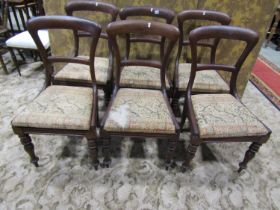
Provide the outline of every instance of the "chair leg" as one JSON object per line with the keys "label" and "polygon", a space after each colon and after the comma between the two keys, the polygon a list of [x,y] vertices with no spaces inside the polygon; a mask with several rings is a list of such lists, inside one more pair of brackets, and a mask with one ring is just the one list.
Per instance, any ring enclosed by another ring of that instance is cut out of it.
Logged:
{"label": "chair leg", "polygon": [[240,164],[239,162],[239,168],[238,173],[239,173],[244,169],[246,169],[248,162],[253,159],[255,155],[258,151],[261,145],[263,144],[260,143],[254,142],[248,147],[250,148],[246,151],[244,159]]}
{"label": "chair leg", "polygon": [[168,139],[168,146],[167,150],[168,149],[165,162],[165,167],[167,171],[170,168],[175,168],[176,164],[176,162],[174,160],[175,153],[178,141],[178,139]]}
{"label": "chair leg", "polygon": [[105,102],[105,107],[107,107],[109,103],[111,98],[112,90],[111,85],[108,83],[104,88],[104,92],[105,96],[104,101],[105,99],[104,104]]}
{"label": "chair leg", "polygon": [[171,104],[172,109],[176,117],[180,117],[181,113],[180,112],[179,100],[180,96],[178,90],[175,90],[173,94],[173,96]]}
{"label": "chair leg", "polygon": [[183,129],[184,125],[188,115],[188,110],[186,105],[184,105],[184,106],[181,118],[180,128]]}
{"label": "chair leg", "polygon": [[23,61],[25,61],[26,60],[22,52],[18,49],[17,48],[18,53]]}
{"label": "chair leg", "polygon": [[106,168],[104,167],[109,168],[110,164],[111,164],[110,151],[110,138],[107,138],[107,137],[101,140],[103,140],[103,147],[102,145],[103,154],[104,158],[102,163],[101,166],[101,167]]}
{"label": "chair leg", "polygon": [[34,148],[34,146],[30,137],[28,134],[24,134],[19,136],[21,143],[24,147],[24,150],[29,154],[30,158],[30,162],[36,166],[34,167],[39,167],[38,160],[39,162],[39,158],[35,155]]}
{"label": "chair leg", "polygon": [[94,166],[95,170],[98,170],[99,161],[98,160],[98,149],[97,145],[96,138],[88,137],[87,136],[88,148],[89,159],[92,165]]}
{"label": "chair leg", "polygon": [[8,71],[4,61],[2,55],[0,55],[0,61],[3,69],[6,74],[8,74]]}
{"label": "chair leg", "polygon": [[191,142],[187,149],[187,152],[184,163],[182,164],[181,169],[182,173],[183,171],[184,173],[189,166],[191,161],[194,157],[196,152],[199,145],[194,144],[192,143]]}
{"label": "chair leg", "polygon": [[8,49],[11,55],[12,59],[14,63],[14,65],[15,65],[19,75],[21,76],[19,65],[16,57],[13,51],[13,49],[9,48]]}

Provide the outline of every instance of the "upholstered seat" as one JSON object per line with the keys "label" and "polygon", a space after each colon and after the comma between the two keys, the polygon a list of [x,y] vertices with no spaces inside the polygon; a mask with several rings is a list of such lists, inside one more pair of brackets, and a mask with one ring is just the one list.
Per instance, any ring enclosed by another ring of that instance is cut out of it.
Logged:
{"label": "upholstered seat", "polygon": [[230,94],[202,94],[198,95],[193,95],[192,100],[195,116],[197,120],[200,136],[200,138],[212,138],[225,137],[258,136],[265,135],[269,132],[262,123],[258,120],[256,116],[251,113],[245,106]]}
{"label": "upholstered seat", "polygon": [[154,133],[175,133],[175,126],[172,120],[170,112],[168,108],[165,100],[161,91],[157,90],[133,89],[127,88],[123,88],[119,90],[113,103],[107,119],[104,126],[104,130],[108,131],[129,132]]}
{"label": "upholstered seat", "polygon": [[[193,87],[193,92],[204,92],[223,93],[228,93],[229,91],[229,87],[227,84],[216,71],[198,71],[197,73],[196,71],[196,76]],[[178,87],[180,91],[186,91],[189,80],[191,71],[191,64],[189,63],[180,63],[179,66],[178,73],[179,71],[178,77],[179,75],[178,83]]]}
{"label": "upholstered seat", "polygon": [[[120,86],[124,87],[143,88],[148,88],[159,89],[161,88],[160,73],[160,69],[152,67],[140,66],[126,66],[122,69],[121,73],[120,82]],[[166,87],[168,88],[170,87],[167,77],[166,80]]]}
{"label": "upholstered seat", "polygon": [[[11,48],[30,49],[37,50],[37,47],[34,41],[28,31],[24,31],[10,38],[6,41],[6,45]],[[48,49],[50,46],[49,35],[47,30],[39,30],[38,33],[40,39],[45,49]]]}
{"label": "upholstered seat", "polygon": [[[79,64],[75,63],[70,63],[66,65],[59,71],[58,71],[54,77],[55,80],[66,81],[79,82],[92,83],[91,80],[90,70],[88,65]],[[108,77],[109,58],[98,57],[95,57],[95,75],[97,83],[98,84],[106,84]],[[87,58],[87,56],[78,56],[82,58]]]}
{"label": "upholstered seat", "polygon": [[90,121],[91,117],[93,96],[93,92],[92,88],[80,87],[60,86],[50,86],[39,95],[34,101],[29,104],[23,112],[16,116],[12,122],[12,126],[23,127],[45,128],[62,129],[89,130],[90,126]]}

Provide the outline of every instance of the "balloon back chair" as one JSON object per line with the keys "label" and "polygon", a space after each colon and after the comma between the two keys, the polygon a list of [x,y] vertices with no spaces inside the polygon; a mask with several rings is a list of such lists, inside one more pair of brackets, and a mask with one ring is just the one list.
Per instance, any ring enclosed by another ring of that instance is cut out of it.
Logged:
{"label": "balloon back chair", "polygon": [[[153,67],[141,66],[125,66],[122,71],[123,76],[121,77],[120,84],[121,87],[151,88],[152,89],[161,89],[160,73],[159,69]],[[166,24],[171,24],[175,16],[174,11],[164,8],[157,8],[149,6],[131,6],[129,7],[122,8],[119,14],[121,20],[145,18],[152,18],[154,22],[154,20],[159,21],[166,22]],[[159,45],[160,49],[160,58],[163,59],[166,38],[164,36],[143,34],[141,35],[130,34],[126,34],[126,41],[125,55],[126,59],[129,59],[131,45],[134,43],[149,43]],[[171,85],[170,79],[166,75],[166,82],[168,93]]]}
{"label": "balloon back chair", "polygon": [[[237,27],[227,26],[206,26],[192,30],[189,37],[190,42],[192,59],[190,80],[186,91],[184,107],[182,115],[182,125],[185,121],[188,114],[191,130],[191,138],[190,143],[187,149],[187,153],[185,161],[182,166],[183,172],[188,167],[196,152],[197,148],[201,143],[214,142],[252,142],[248,150],[245,155],[244,159],[239,165],[239,172],[246,168],[247,164],[255,155],[261,145],[268,140],[271,133],[270,129],[265,126],[255,115],[251,113],[239,99],[236,89],[236,83],[239,71],[245,60],[258,41],[258,34],[251,30]],[[205,39],[209,39],[220,40],[220,39],[241,41],[246,44],[235,65],[216,64],[213,59],[210,64],[198,64],[197,57],[197,50],[199,43]],[[205,71],[215,71],[215,70],[231,72],[230,85],[230,91],[226,94],[199,94],[193,95],[193,92],[196,75],[200,72]]]}
{"label": "balloon back chair", "polygon": [[[72,64],[72,63],[65,66],[59,71],[54,75],[54,83],[57,84],[69,85],[80,86],[88,86],[90,87],[92,83],[90,71],[89,67],[81,64]],[[95,14],[102,14],[106,18],[107,14],[110,18],[110,23],[116,20],[118,13],[118,9],[114,5],[106,3],[93,1],[76,1],[74,2],[70,2],[65,5],[65,10],[67,15],[72,16],[76,16],[76,12],[87,12]],[[95,72],[96,80],[98,88],[103,88],[105,95],[105,104],[108,104],[112,91],[112,74],[113,62],[111,46],[108,42],[109,56],[107,57],[95,57]],[[83,58],[89,57],[84,55],[79,55],[79,48],[80,38],[86,37],[90,37],[90,34],[85,32],[79,31],[74,31],[74,39],[75,43],[74,52],[75,56]],[[107,40],[108,38],[106,33],[102,32],[100,38]]]}
{"label": "balloon back chair", "polygon": [[[45,90],[27,106],[25,110],[18,114],[12,121],[12,126],[14,133],[18,135],[25,150],[29,155],[33,164],[37,167],[39,158],[34,154],[34,147],[29,134],[52,134],[73,135],[86,136],[88,143],[89,156],[94,167],[97,169],[98,165],[96,140],[97,106],[97,90],[94,67],[94,60],[96,47],[101,31],[101,27],[94,22],[74,17],[64,16],[43,16],[30,19],[27,24],[28,30],[35,42],[37,46],[43,61],[45,67],[46,77],[50,78],[53,71],[53,63],[77,63],[90,66],[91,79],[92,83],[91,87],[76,87],[57,85],[48,85]],[[52,29],[67,29],[73,31],[77,30],[89,33],[91,35],[90,54],[89,58],[53,56],[49,55],[38,35],[38,30],[49,30]]]}
{"label": "balloon back chair", "polygon": [[[186,53],[185,63],[179,63],[182,56],[182,51],[183,47],[187,47],[186,52],[189,47],[190,43],[188,37],[186,37],[186,23],[191,23],[193,20],[195,24],[198,21],[203,21],[203,24],[210,24],[229,25],[232,19],[225,13],[216,11],[202,10],[185,10],[178,14],[177,17],[178,26],[180,31],[179,44],[176,60],[173,82],[174,89],[172,105],[173,110],[176,116],[180,116],[179,103],[178,105],[179,98],[183,96],[186,90],[189,81],[191,70],[191,64],[189,59]],[[193,89],[193,93],[204,93],[220,93],[229,92],[229,86],[221,77],[216,71],[206,71],[204,72],[198,72],[194,85]],[[216,49],[218,42],[209,41],[209,40],[203,41],[196,44],[199,46],[205,48],[210,48],[210,59],[211,63],[215,61]]]}
{"label": "balloon back chair", "polygon": [[[176,42],[179,35],[177,27],[165,23],[155,22],[150,22],[142,20],[125,20],[109,24],[107,28],[107,32],[110,40],[113,45],[114,52],[116,59],[116,77],[114,85],[114,89],[111,101],[101,123],[101,136],[103,140],[103,148],[104,154],[103,167],[108,167],[111,161],[110,156],[110,138],[114,136],[143,137],[155,137],[168,139],[168,151],[166,157],[166,167],[171,166],[172,159],[179,136],[179,126],[172,112],[167,96],[165,78],[167,64],[170,53]],[[125,34],[139,34],[162,36],[168,40],[168,44],[164,52],[163,59],[157,60],[121,59],[119,47],[115,37]],[[128,88],[120,87],[123,68],[127,66],[146,66],[160,69],[160,75],[161,89],[157,90],[138,88]]]}

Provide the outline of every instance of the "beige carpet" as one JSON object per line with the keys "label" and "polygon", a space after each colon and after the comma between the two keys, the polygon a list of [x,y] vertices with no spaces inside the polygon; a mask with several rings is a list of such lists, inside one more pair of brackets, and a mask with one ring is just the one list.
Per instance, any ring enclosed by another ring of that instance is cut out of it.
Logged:
{"label": "beige carpet", "polygon": [[[36,168],[29,163],[29,159],[18,139],[13,133],[10,124],[13,115],[17,113],[38,94],[42,87],[44,76],[39,63],[22,66],[22,77],[18,76],[16,71],[6,76],[0,68],[0,132],[1,136],[0,147],[0,210],[7,210],[24,209],[28,210],[49,209],[74,210],[79,209],[92,210],[107,209],[120,210],[125,209],[134,210],[141,210],[170,209],[174,210],[197,209],[280,209],[280,114],[254,86],[249,83],[243,99],[244,103],[268,125],[273,131],[270,141],[261,147],[260,151],[242,174],[238,175],[236,171],[239,163],[248,147],[248,143],[213,144],[209,146],[217,160],[213,161],[203,161],[200,149],[192,163],[192,168],[182,175],[177,167],[171,171],[166,171],[163,167],[164,141],[152,139],[146,139],[135,144],[128,139],[114,139],[112,166],[108,169],[90,170],[87,164],[87,149],[86,140],[76,137],[32,135],[41,167]],[[181,136],[184,146],[188,144],[189,139],[187,133]],[[178,164],[184,154],[181,143],[178,154]]]}

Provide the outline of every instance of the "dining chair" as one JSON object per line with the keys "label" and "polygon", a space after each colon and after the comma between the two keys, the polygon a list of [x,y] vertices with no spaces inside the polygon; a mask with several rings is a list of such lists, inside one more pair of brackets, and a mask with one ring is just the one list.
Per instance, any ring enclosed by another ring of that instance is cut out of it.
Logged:
{"label": "dining chair", "polygon": [[[8,74],[8,70],[6,66],[6,64],[2,56],[8,52],[9,52],[14,63],[16,63],[16,57],[13,51],[6,48],[5,42],[10,36],[9,30],[7,27],[7,17],[8,9],[7,2],[3,0],[1,0],[1,8],[0,27],[0,35],[1,39],[0,46],[0,61],[3,69],[6,74]],[[20,73],[20,72],[18,68],[17,68],[19,75]]]}
{"label": "dining chair", "polygon": [[[173,94],[172,107],[174,112],[176,116],[180,116],[179,99],[183,96],[185,92],[190,78],[191,68],[191,64],[187,54],[187,49],[188,51],[190,45],[188,37],[187,23],[193,23],[191,29],[198,27],[202,20],[203,24],[214,25],[229,25],[232,19],[225,13],[216,11],[202,10],[185,10],[178,14],[177,17],[178,26],[180,31],[179,44],[176,59],[173,81],[174,90]],[[205,71],[201,72],[198,72],[194,85],[193,89],[193,93],[222,93],[229,92],[229,86],[223,79],[216,71]],[[214,42],[211,40],[205,40],[198,43],[198,46],[205,48],[210,48],[210,61],[213,62],[215,61],[216,51],[216,46],[218,42]],[[182,52],[183,47],[186,47],[186,57],[184,58],[185,62],[181,62]]]}
{"label": "dining chair", "polygon": [[[155,137],[168,139],[168,149],[166,157],[166,168],[172,167],[174,162],[172,160],[180,133],[178,124],[173,114],[168,100],[165,81],[166,70],[170,53],[176,42],[179,35],[177,27],[165,23],[155,22],[150,22],[142,20],[124,20],[108,24],[107,31],[110,42],[111,42],[113,47],[116,60],[116,76],[112,98],[102,120],[100,127],[100,134],[103,141],[103,151],[104,157],[102,167],[109,167],[111,161],[110,154],[110,142],[111,138],[116,136],[141,137]],[[164,52],[163,59],[157,60],[131,59],[121,59],[120,52],[120,47],[117,41],[117,37],[126,34],[140,34],[162,36],[168,40],[168,44]],[[123,76],[122,71],[124,66],[146,66],[160,69],[160,78],[161,86],[160,90],[155,90],[139,88],[128,88],[120,87],[121,76]]]}
{"label": "dining chair", "polygon": [[[124,75],[122,77],[121,75],[120,86],[123,87],[150,88],[151,89],[161,89],[160,73],[159,69],[149,66],[124,66],[121,73]],[[146,18],[145,20],[149,18],[155,21],[159,21],[164,22],[167,24],[171,24],[175,17],[174,11],[164,8],[148,6],[130,6],[121,9],[119,15],[121,20],[134,19],[142,19]],[[165,44],[166,40],[164,36],[154,35],[150,35],[142,34],[140,35],[126,34],[125,43],[126,43],[125,52],[125,57],[128,61],[130,54],[130,49],[132,44],[139,43],[149,43],[157,45],[160,47],[160,58],[163,59],[164,51],[166,43]],[[169,90],[171,86],[171,81],[166,74],[166,85],[169,95]]]}
{"label": "dining chair", "polygon": [[[66,65],[60,70],[55,74],[53,80],[54,84],[72,85],[79,86],[91,86],[92,82],[89,67],[81,64],[71,64]],[[113,65],[113,56],[111,46],[108,41],[109,57],[95,57],[95,71],[97,86],[103,89],[105,94],[105,106],[109,103],[112,91]],[[76,16],[78,12],[89,12],[95,14],[110,15],[110,22],[114,22],[116,20],[118,13],[118,9],[114,5],[102,2],[92,1],[77,1],[73,2],[70,2],[65,5],[65,10],[68,16]],[[74,34],[75,45],[74,52],[75,56],[84,58],[89,57],[84,55],[79,55],[79,48],[80,38],[85,37],[89,37],[91,34],[79,31],[75,31]],[[100,38],[108,40],[107,32],[102,32]],[[107,25],[108,23],[104,24]]]}
{"label": "dining chair", "polygon": [[[35,154],[33,144],[29,134],[49,134],[72,135],[84,136],[87,140],[90,160],[96,170],[98,168],[97,147],[96,142],[97,136],[96,132],[97,114],[97,90],[94,67],[94,60],[96,47],[101,31],[101,27],[92,21],[87,20],[74,17],[64,16],[43,16],[30,19],[27,24],[28,30],[37,45],[45,67],[46,78],[50,78],[50,76],[53,72],[53,64],[58,63],[78,63],[90,66],[90,70],[92,79],[92,87],[76,87],[57,85],[52,85],[48,83],[47,87],[20,113],[12,120],[12,126],[14,133],[18,135],[25,150],[29,155],[33,164],[37,167],[39,158]],[[90,51],[90,55],[88,59],[75,57],[55,56],[49,55],[44,46],[38,34],[39,30],[48,30],[47,29],[66,30],[65,29],[73,31],[77,30],[89,33],[91,37]]]}
{"label": "dining chair", "polygon": [[[12,34],[15,35],[15,34],[26,30],[26,21],[31,18],[31,17],[40,15],[44,15],[44,13],[42,13],[43,9],[43,4],[42,0],[5,0],[6,3],[7,1],[8,6],[11,10],[13,14],[13,20],[11,17],[10,13],[8,13],[8,18]],[[17,29],[15,29],[13,23],[15,21]],[[18,17],[19,14],[19,19]]]}
{"label": "dining chair", "polygon": [[[181,127],[184,123],[188,114],[191,130],[191,137],[189,146],[187,148],[187,154],[184,162],[182,166],[184,172],[195,155],[198,146],[202,143],[214,142],[218,143],[223,142],[252,142],[248,150],[245,155],[244,159],[239,165],[239,172],[246,168],[248,162],[254,157],[260,146],[268,140],[271,133],[270,129],[259,120],[241,101],[238,96],[236,89],[236,83],[241,67],[249,54],[255,46],[258,41],[258,34],[251,30],[238,27],[228,26],[205,26],[192,30],[189,37],[190,42],[192,61],[190,78],[187,89],[185,93],[185,101],[182,116]],[[213,60],[208,64],[199,64],[197,60],[198,56],[197,49],[200,42],[209,39],[217,40],[224,39],[227,41],[232,40],[246,44],[243,51],[240,51],[240,56],[235,64],[231,65],[221,64],[216,64]],[[214,71],[216,70],[223,71],[231,73],[230,84],[230,89],[229,93],[219,94],[199,94],[193,95],[193,89],[196,76],[199,72],[206,71]]]}

